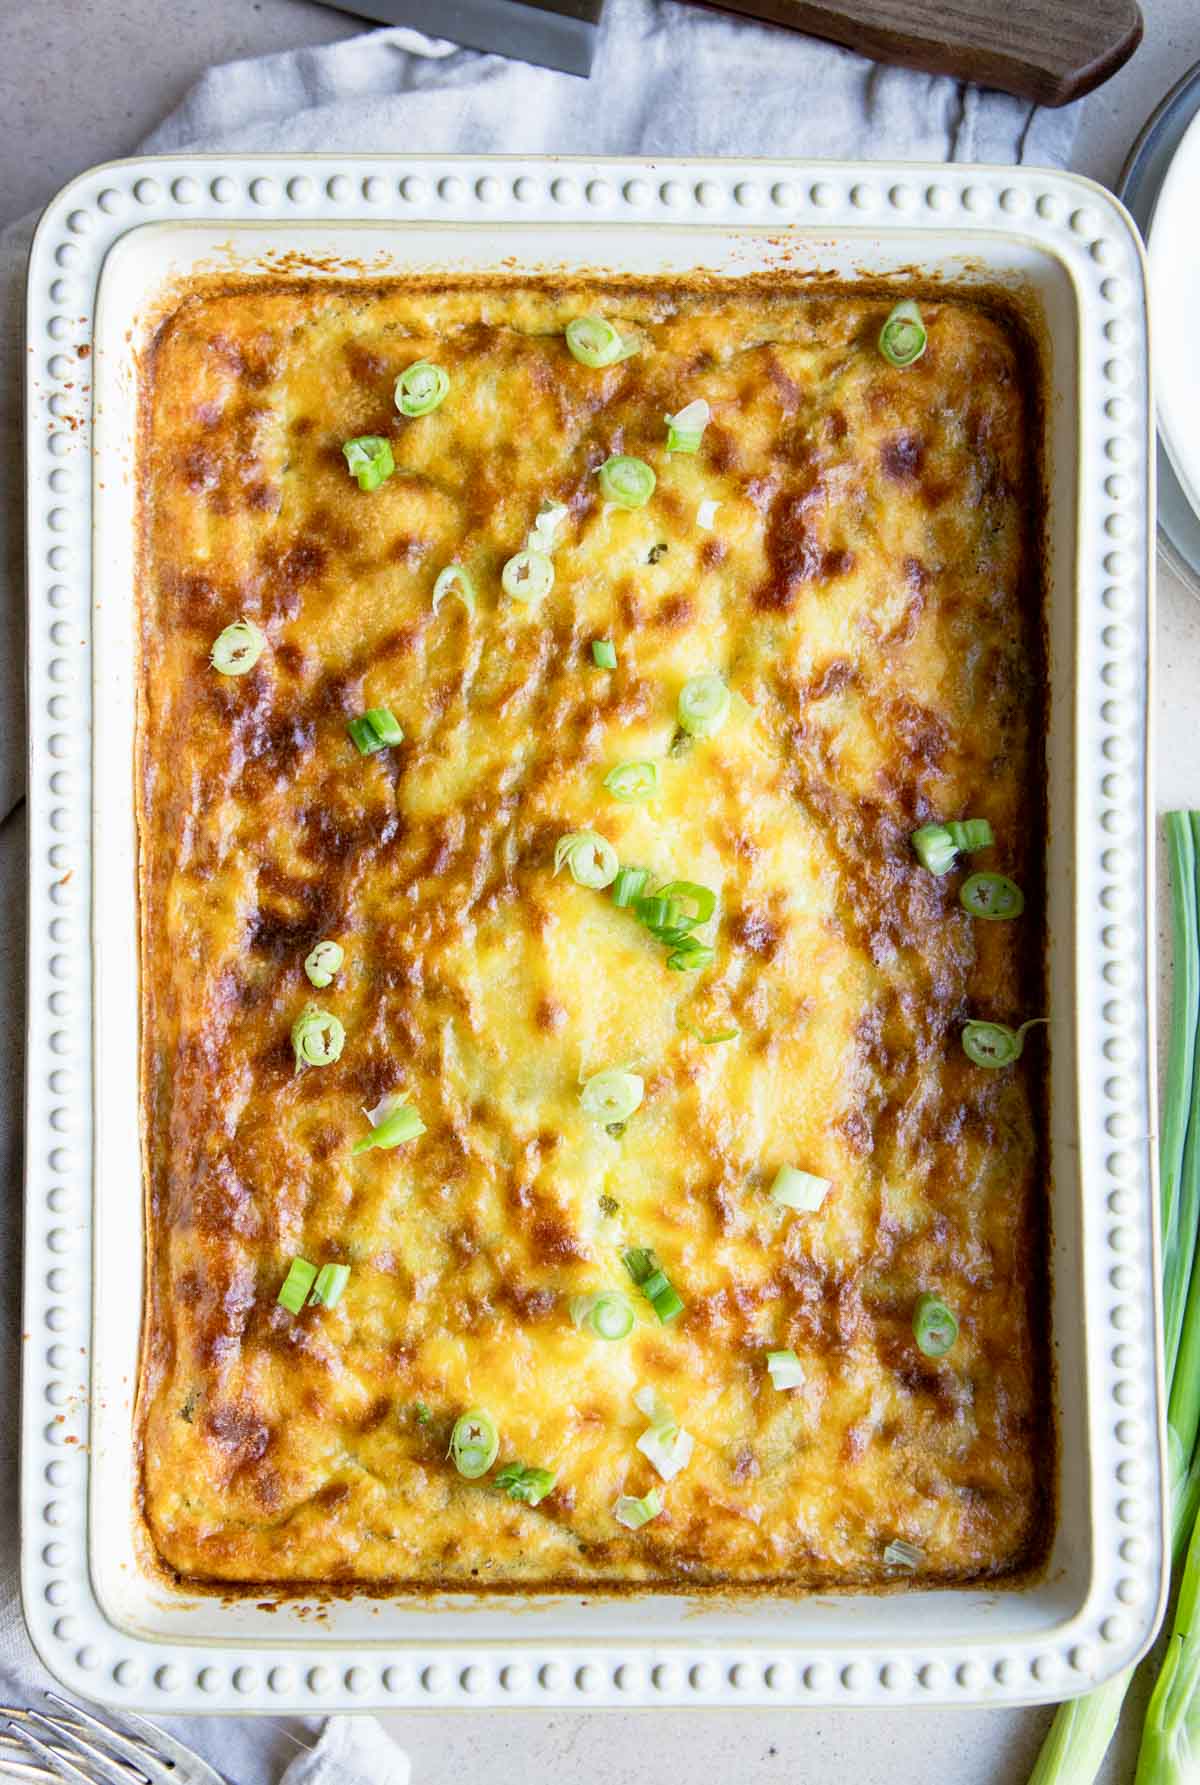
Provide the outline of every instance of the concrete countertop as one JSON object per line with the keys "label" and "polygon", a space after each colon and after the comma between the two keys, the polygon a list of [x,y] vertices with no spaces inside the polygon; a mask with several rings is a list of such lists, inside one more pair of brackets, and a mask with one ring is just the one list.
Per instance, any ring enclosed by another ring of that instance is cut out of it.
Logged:
{"label": "concrete countertop", "polygon": [[[414,1785],[443,1785],[500,1771],[526,1785],[563,1785],[593,1777],[631,1785],[669,1758],[672,1773],[712,1785],[903,1785],[932,1777],[960,1785],[1023,1785],[1050,1715],[1049,1711],[702,1711],[540,1713],[513,1711],[386,1716],[383,1721],[412,1756]],[[47,200],[69,177],[92,163],[127,153],[211,63],[349,36],[362,26],[306,0],[76,0],[59,0],[52,9],[4,0],[5,54],[0,65],[0,225]],[[1144,44],[1124,70],[1086,102],[1072,166],[1111,185],[1146,115],[1189,65],[1200,59],[1200,15],[1194,0],[1141,0],[1147,24]],[[1160,564],[1156,707],[1157,806],[1200,805],[1200,763],[1195,754],[1195,689],[1200,683],[1200,606]],[[1133,1776],[1137,1732],[1131,1717],[1125,1739],[1114,1745],[1102,1785],[1127,1785]]]}

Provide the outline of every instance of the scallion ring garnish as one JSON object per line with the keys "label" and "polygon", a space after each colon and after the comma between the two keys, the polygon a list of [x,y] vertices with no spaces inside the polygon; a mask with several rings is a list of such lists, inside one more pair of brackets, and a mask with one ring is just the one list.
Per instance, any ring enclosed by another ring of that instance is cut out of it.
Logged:
{"label": "scallion ring garnish", "polygon": [[409,365],[396,379],[394,390],[395,404],[400,413],[410,418],[419,418],[438,408],[444,400],[450,388],[450,377],[443,368],[427,360],[421,360]]}
{"label": "scallion ring garnish", "polygon": [[655,488],[656,478],[654,471],[645,461],[629,455],[613,455],[600,466],[598,473],[603,494],[608,502],[627,509],[639,509],[648,502]]}
{"label": "scallion ring garnish", "polygon": [[591,654],[593,663],[595,667],[606,670],[614,670],[617,666],[617,655],[612,641],[605,639],[594,639],[591,645]]}
{"label": "scallion ring garnish", "polygon": [[909,1572],[914,1572],[923,1565],[925,1558],[924,1552],[918,1547],[903,1540],[892,1540],[886,1547],[883,1553],[883,1561],[886,1566],[899,1568]]}
{"label": "scallion ring garnish", "polygon": [[612,884],[612,902],[619,908],[626,908],[632,905],[639,897],[649,878],[648,871],[642,868],[621,867]]}
{"label": "scallion ring garnish", "polygon": [[767,1368],[774,1388],[778,1391],[786,1391],[804,1386],[806,1378],[803,1367],[794,1350],[789,1348],[770,1351],[766,1355]]}
{"label": "scallion ring garnish", "polygon": [[674,415],[665,416],[668,427],[667,452],[693,454],[698,452],[704,430],[711,417],[710,405],[703,399],[695,399]]}
{"label": "scallion ring garnish", "polygon": [[342,1023],[336,1016],[310,1003],[294,1023],[291,1033],[297,1071],[306,1066],[323,1066],[335,1062],[341,1055],[345,1039],[345,1031]]}
{"label": "scallion ring garnish", "polygon": [[772,1200],[799,1212],[817,1212],[822,1206],[825,1196],[832,1187],[830,1180],[785,1164],[778,1171],[771,1187],[770,1193]]}
{"label": "scallion ring garnish", "polygon": [[494,1477],[495,1486],[508,1494],[509,1499],[535,1507],[554,1489],[557,1473],[540,1467],[526,1467],[518,1462],[507,1464]]}
{"label": "scallion ring garnish", "polygon": [[501,580],[504,591],[513,599],[523,604],[535,604],[543,600],[553,587],[555,576],[554,566],[550,558],[540,551],[522,550],[506,561],[502,571]]}
{"label": "scallion ring garnish", "polygon": [[400,743],[404,738],[404,732],[392,712],[387,707],[371,708],[364,714],[348,722],[347,732],[361,755],[365,756]]}
{"label": "scallion ring garnish", "polygon": [[341,1263],[324,1265],[318,1273],[310,1295],[310,1305],[322,1305],[329,1308],[335,1307],[342,1296],[350,1275],[350,1267]]}
{"label": "scallion ring garnish", "polygon": [[664,1480],[672,1480],[689,1462],[694,1450],[694,1438],[680,1426],[671,1409],[651,1390],[640,1391],[634,1396],[635,1404],[651,1421],[651,1425],[636,1442],[636,1446],[649,1461]]}
{"label": "scallion ring garnish", "polygon": [[296,1257],[291,1262],[286,1276],[277,1296],[277,1303],[294,1315],[298,1315],[305,1305],[310,1291],[318,1275],[317,1267],[301,1257]]}
{"label": "scallion ring garnish", "polygon": [[614,1517],[619,1524],[630,1530],[636,1530],[662,1513],[664,1507],[661,1495],[657,1489],[653,1489],[642,1497],[623,1495],[617,1498],[614,1508]]}
{"label": "scallion ring garnish", "polygon": [[572,1297],[569,1304],[570,1317],[577,1327],[586,1327],[597,1337],[606,1341],[618,1341],[627,1337],[634,1325],[634,1312],[626,1297],[614,1290]]}
{"label": "scallion ring garnish", "polygon": [[468,1479],[476,1479],[486,1474],[494,1462],[499,1451],[499,1432],[491,1416],[482,1408],[473,1408],[461,1415],[453,1427],[448,1454],[459,1474]]}
{"label": "scallion ring garnish", "polygon": [[394,473],[395,466],[391,443],[385,436],[362,436],[347,441],[342,448],[350,473],[356,478],[361,491],[373,491]]}
{"label": "scallion ring garnish", "polygon": [[627,804],[648,800],[659,793],[659,765],[653,760],[637,760],[618,764],[607,773],[602,784],[617,799]]}
{"label": "scallion ring garnish", "polygon": [[354,1156],[374,1149],[387,1150],[420,1137],[427,1129],[416,1111],[398,1093],[384,1097],[375,1108],[366,1112],[372,1131],[354,1143],[351,1151]]}
{"label": "scallion ring garnish", "polygon": [[690,915],[685,911],[672,910],[668,921],[674,923],[685,922],[691,927],[705,923],[712,917],[716,904],[716,895],[709,887],[693,882],[680,880],[670,882],[657,889],[657,896],[668,900],[671,907],[683,907],[690,904],[695,909]]}
{"label": "scallion ring garnish", "polygon": [[221,675],[238,676],[248,673],[258,661],[267,643],[264,633],[251,621],[241,619],[226,627],[218,636],[211,647],[210,663]]}
{"label": "scallion ring garnish", "polygon": [[613,1067],[594,1074],[585,1081],[579,1093],[581,1105],[585,1114],[601,1125],[626,1121],[640,1106],[644,1093],[644,1081],[637,1073]]}
{"label": "scallion ring garnish", "polygon": [[535,522],[526,539],[526,549],[549,556],[557,547],[559,528],[569,516],[569,509],[563,504],[545,500],[540,506]]}
{"label": "scallion ring garnish", "polygon": [[440,571],[435,581],[432,599],[432,611],[436,613],[442,601],[449,598],[459,600],[470,615],[474,615],[476,607],[476,590],[472,577],[464,567],[457,563],[451,563]]}
{"label": "scallion ring garnish", "polygon": [[912,834],[910,841],[915,854],[924,866],[935,875],[942,876],[954,866],[956,854],[973,852],[991,846],[994,840],[990,823],[986,820],[969,819],[964,821],[926,824]]}
{"label": "scallion ring garnish", "polygon": [[961,1033],[961,1042],[964,1052],[974,1065],[989,1068],[1001,1068],[1012,1064],[1019,1059],[1023,1050],[1025,1033],[1031,1028],[1049,1021],[1043,1018],[1029,1020],[1016,1029],[1004,1024],[980,1020],[972,1020],[965,1025]]}
{"label": "scallion ring garnish", "polygon": [[680,692],[677,705],[678,725],[691,737],[708,738],[716,734],[726,722],[731,706],[731,693],[720,674],[708,673],[689,678]]}
{"label": "scallion ring garnish", "polygon": [[666,964],[669,969],[681,972],[702,970],[712,965],[715,959],[715,950],[709,945],[703,943],[692,937],[688,936],[683,938],[668,956]]}
{"label": "scallion ring garnish", "polygon": [[622,1260],[634,1283],[654,1308],[661,1323],[665,1324],[682,1312],[684,1304],[660,1264],[654,1251],[649,1248],[630,1248],[622,1253]]}
{"label": "scallion ring garnish", "polygon": [[709,1033],[705,1033],[690,1022],[679,1017],[679,1025],[701,1045],[710,1046],[740,1038],[740,1029],[734,1027]]}
{"label": "scallion ring garnish", "polygon": [[999,921],[1018,917],[1024,910],[1024,898],[1020,888],[1009,878],[998,873],[980,872],[969,876],[960,887],[959,897],[962,907],[973,916],[990,921]]}
{"label": "scallion ring garnish", "polygon": [[636,344],[627,344],[616,327],[606,318],[593,314],[573,319],[567,325],[565,331],[566,344],[573,357],[580,363],[592,369],[601,369],[613,364],[637,351]]}
{"label": "scallion ring garnish", "polygon": [[555,876],[566,864],[575,883],[598,891],[612,884],[618,875],[619,863],[615,849],[605,838],[593,831],[578,831],[563,836],[556,846],[554,860]]}
{"label": "scallion ring garnish", "polygon": [[903,369],[915,363],[926,351],[927,333],[917,304],[912,300],[903,300],[891,310],[881,330],[878,341],[879,351],[892,366]]}
{"label": "scallion ring garnish", "polygon": [[324,940],[317,943],[306,958],[304,964],[305,973],[313,986],[319,989],[327,988],[344,963],[344,949],[334,940]]}
{"label": "scallion ring garnish", "polygon": [[931,1358],[939,1358],[948,1353],[957,1340],[959,1329],[958,1321],[946,1303],[932,1293],[924,1293],[917,1298],[912,1319],[912,1329],[917,1346],[922,1353]]}

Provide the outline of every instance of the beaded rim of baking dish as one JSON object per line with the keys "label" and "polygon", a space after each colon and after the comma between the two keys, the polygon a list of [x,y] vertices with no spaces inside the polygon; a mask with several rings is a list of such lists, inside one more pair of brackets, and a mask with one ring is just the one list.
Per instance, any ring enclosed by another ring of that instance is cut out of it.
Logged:
{"label": "beaded rim of baking dish", "polygon": [[[27,396],[30,749],[30,876],[22,1503],[24,1607],[32,1635],[50,1670],[81,1695],[158,1710],[324,1710],[467,1704],[555,1705],[1025,1703],[1073,1694],[1130,1662],[1148,1642],[1156,1612],[1148,1585],[1163,1524],[1160,1414],[1151,1381],[1157,1342],[1154,1186],[1146,1057],[1149,944],[1143,916],[1154,868],[1147,860],[1147,690],[1137,668],[1152,618],[1152,459],[1147,411],[1144,270],[1136,231],[1111,195],[1078,178],[1040,170],[959,166],[373,157],[181,157],[116,162],[81,175],[48,207],[30,262]],[[87,1552],[88,1402],[79,1385],[87,1375],[91,1324],[91,986],[88,929],[91,881],[91,412],[86,373],[99,273],[108,250],[131,229],[149,222],[374,221],[629,222],[820,229],[959,228],[1031,239],[1067,267],[1081,301],[1080,414],[1094,418],[1081,443],[1078,578],[1082,620],[1095,623],[1096,685],[1085,692],[1096,759],[1080,769],[1076,810],[1096,844],[1097,911],[1085,954],[1099,968],[1098,1031],[1079,1073],[1092,1079],[1103,1120],[1105,1231],[1085,1233],[1084,1281],[1110,1342],[1088,1358],[1101,1415],[1096,1592],[1069,1635],[905,1647],[847,1642],[799,1655],[784,1646],[672,1641],[649,1647],[521,1643],[519,1659],[498,1644],[456,1643],[372,1655],[335,1641],[212,1644],[140,1639],[108,1621],[92,1589]]]}

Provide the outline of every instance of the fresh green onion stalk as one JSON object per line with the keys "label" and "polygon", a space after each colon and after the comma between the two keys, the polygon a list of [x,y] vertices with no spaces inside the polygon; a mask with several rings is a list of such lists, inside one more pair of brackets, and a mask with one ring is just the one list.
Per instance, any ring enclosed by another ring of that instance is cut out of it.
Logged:
{"label": "fresh green onion stalk", "polygon": [[[1146,1713],[1136,1775],[1137,1785],[1192,1785],[1200,1775],[1200,1525],[1200,1271],[1197,1258],[1200,1196],[1200,812],[1170,812],[1165,820],[1172,898],[1173,982],[1171,1030],[1160,1135],[1160,1188],[1163,1241],[1163,1300],[1171,1489],[1172,1565],[1178,1577],[1178,1594],[1167,1647]],[[1115,1731],[1133,1674],[1131,1668],[1087,1695],[1059,1707],[1029,1780],[1029,1785],[1090,1785],[1098,1774]]]}

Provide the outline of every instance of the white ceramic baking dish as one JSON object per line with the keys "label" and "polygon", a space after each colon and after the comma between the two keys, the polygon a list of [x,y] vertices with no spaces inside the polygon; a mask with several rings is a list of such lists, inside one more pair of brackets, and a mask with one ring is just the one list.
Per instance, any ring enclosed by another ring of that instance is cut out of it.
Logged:
{"label": "white ceramic baking dish", "polygon": [[[1152,904],[1147,742],[1153,492],[1143,260],[1131,222],[1107,192],[1063,173],[961,166],[381,159],[180,159],[119,163],[83,175],[50,206],[34,244],[29,291],[30,980],[23,1442],[23,1576],[26,1617],[48,1667],[75,1691],[160,1712],[465,1704],[1018,1703],[1075,1694],[1130,1663],[1148,1644],[1163,1604],[1163,1496],[1151,1079]],[[734,277],[773,267],[1010,286],[1040,313],[1046,343],[1050,681],[1048,877],[1052,1031],[1053,1327],[1061,1478],[1054,1554],[1043,1578],[1018,1589],[790,1599],[365,1600],[272,1607],[170,1590],[142,1567],[134,1538],[131,1425],[140,1307],[141,1206],[136,1073],[137,981],[132,782],[136,353],[169,281],[214,265],[254,276],[303,263],[315,278],[330,270],[611,268],[654,274],[705,267]]]}

